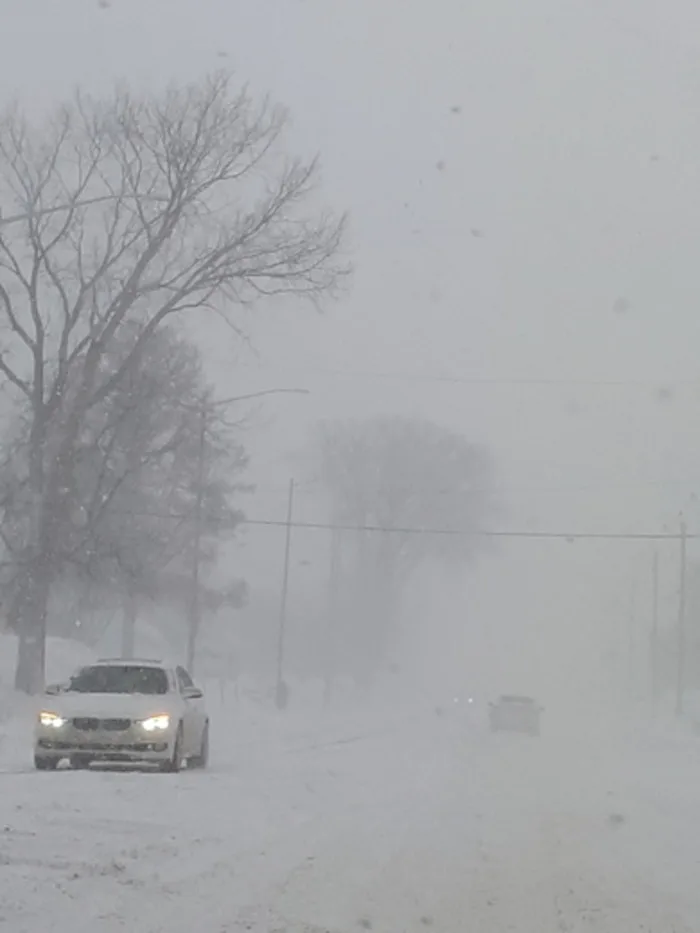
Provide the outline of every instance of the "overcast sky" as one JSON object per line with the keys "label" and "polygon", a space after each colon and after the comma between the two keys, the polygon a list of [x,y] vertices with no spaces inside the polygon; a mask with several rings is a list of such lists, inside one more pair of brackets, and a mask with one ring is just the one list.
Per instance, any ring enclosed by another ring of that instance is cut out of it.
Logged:
{"label": "overcast sky", "polygon": [[[250,442],[258,458],[256,514],[278,514],[289,465],[284,459],[318,416],[411,410],[452,426],[493,449],[510,509],[509,526],[593,530],[656,530],[684,509],[700,524],[689,503],[700,468],[696,438],[700,397],[698,286],[700,275],[700,38],[700,8],[690,0],[611,0],[597,4],[580,0],[214,0],[108,0],[0,0],[0,89],[7,100],[15,93],[33,107],[66,95],[77,83],[98,92],[120,77],[148,87],[225,66],[290,108],[295,123],[288,144],[302,154],[322,153],[326,203],[350,211],[356,276],[352,294],[321,317],[289,306],[262,310],[249,325],[258,357],[222,343],[220,331],[201,333],[223,394],[285,384],[309,387],[311,396],[270,401]],[[551,603],[556,617],[572,600],[572,584],[601,592],[598,609],[621,597],[615,568],[643,565],[648,555],[632,548],[589,550],[585,558],[510,550],[483,572],[495,588],[492,606],[504,607],[498,584],[504,573],[518,578],[533,618]],[[567,586],[544,587],[565,571]]]}

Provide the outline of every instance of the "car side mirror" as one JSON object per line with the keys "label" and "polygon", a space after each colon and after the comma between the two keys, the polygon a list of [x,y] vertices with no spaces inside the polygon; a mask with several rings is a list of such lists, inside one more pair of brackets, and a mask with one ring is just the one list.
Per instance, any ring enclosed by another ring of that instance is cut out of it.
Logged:
{"label": "car side mirror", "polygon": [[46,695],[59,695],[65,691],[65,686],[61,684],[50,684],[45,687],[45,691],[44,691]]}
{"label": "car side mirror", "polygon": [[202,690],[196,687],[188,687],[183,690],[183,697],[186,699],[198,699],[203,698],[203,694]]}

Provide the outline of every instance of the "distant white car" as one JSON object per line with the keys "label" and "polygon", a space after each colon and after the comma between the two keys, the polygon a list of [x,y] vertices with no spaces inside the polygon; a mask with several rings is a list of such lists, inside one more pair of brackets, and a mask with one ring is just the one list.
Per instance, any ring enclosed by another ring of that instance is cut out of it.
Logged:
{"label": "distant white car", "polygon": [[496,732],[503,731],[524,733],[533,736],[540,736],[540,721],[543,708],[537,704],[533,698],[525,696],[503,695],[496,702],[489,704],[489,719],[491,731]]}
{"label": "distant white car", "polygon": [[73,768],[85,769],[93,762],[122,762],[155,764],[164,772],[178,772],[185,760],[192,767],[206,768],[209,751],[209,721],[201,691],[183,667],[170,667],[158,661],[142,660],[106,659],[81,668],[65,684],[48,686],[35,724],[34,753],[35,767],[40,770],[54,770],[62,759],[68,759]]}

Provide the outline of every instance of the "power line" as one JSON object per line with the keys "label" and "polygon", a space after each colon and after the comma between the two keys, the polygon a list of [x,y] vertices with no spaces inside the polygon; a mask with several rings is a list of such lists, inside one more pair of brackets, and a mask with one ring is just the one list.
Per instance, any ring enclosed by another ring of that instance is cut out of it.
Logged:
{"label": "power line", "polygon": [[540,387],[599,388],[644,388],[652,390],[662,388],[699,387],[700,383],[698,379],[645,380],[605,379],[571,379],[540,377],[497,377],[442,374],[361,370],[345,370],[334,368],[308,366],[303,369],[283,366],[279,367],[270,364],[259,369],[274,369],[279,372],[298,373],[360,380],[371,379],[423,383],[521,387],[525,386]]}
{"label": "power line", "polygon": [[[406,527],[358,524],[294,521],[291,527],[298,528],[376,533],[457,537],[508,538],[538,539],[585,540],[679,540],[683,537],[680,533],[661,532],[657,533],[593,532],[568,532],[521,530],[487,530],[483,529],[467,530],[463,529]],[[256,526],[287,527],[287,522],[280,520],[244,519],[240,523]],[[700,535],[686,534],[685,539],[700,537]]]}
{"label": "power line", "polygon": [[[542,531],[519,529],[490,530],[486,529],[459,529],[439,527],[392,526],[374,524],[362,524],[306,521],[294,520],[290,522],[283,520],[242,517],[235,524],[263,527],[337,531],[446,537],[495,538],[553,540],[563,540],[570,542],[577,540],[605,540],[678,541],[684,536],[687,540],[700,538],[700,534],[687,533],[683,536],[681,532],[610,532]],[[186,520],[189,516],[177,513],[157,512],[133,512],[120,510],[118,514],[179,520]],[[204,518],[204,524],[219,524],[218,519]],[[228,517],[221,522],[231,522]]]}
{"label": "power line", "polygon": [[[661,480],[643,479],[614,482],[600,481],[593,481],[570,484],[550,484],[546,485],[534,484],[508,484],[472,487],[469,491],[474,494],[489,494],[534,493],[565,493],[600,490],[627,490],[631,488],[659,488],[663,489],[690,488],[693,496],[692,490],[698,483],[698,476],[688,479]],[[280,483],[271,483],[256,484],[256,493],[262,489],[275,493],[282,493],[284,486]]]}

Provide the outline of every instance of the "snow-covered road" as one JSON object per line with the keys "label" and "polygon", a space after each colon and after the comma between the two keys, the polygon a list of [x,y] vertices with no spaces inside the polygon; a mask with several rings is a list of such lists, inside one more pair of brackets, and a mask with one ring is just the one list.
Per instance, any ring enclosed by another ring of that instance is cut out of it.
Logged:
{"label": "snow-covered road", "polygon": [[700,928],[700,792],[700,758],[681,743],[665,748],[662,762],[654,740],[580,740],[549,733],[539,741],[466,734],[427,713],[377,722],[318,723],[314,726],[232,730],[219,720],[217,752],[210,771],[168,775],[110,772],[35,773],[13,761],[0,776],[0,928],[17,933],[173,933],[250,931],[254,933],[341,933],[361,929],[398,933],[430,929],[440,933],[561,933],[597,930],[607,933],[696,933]]}

